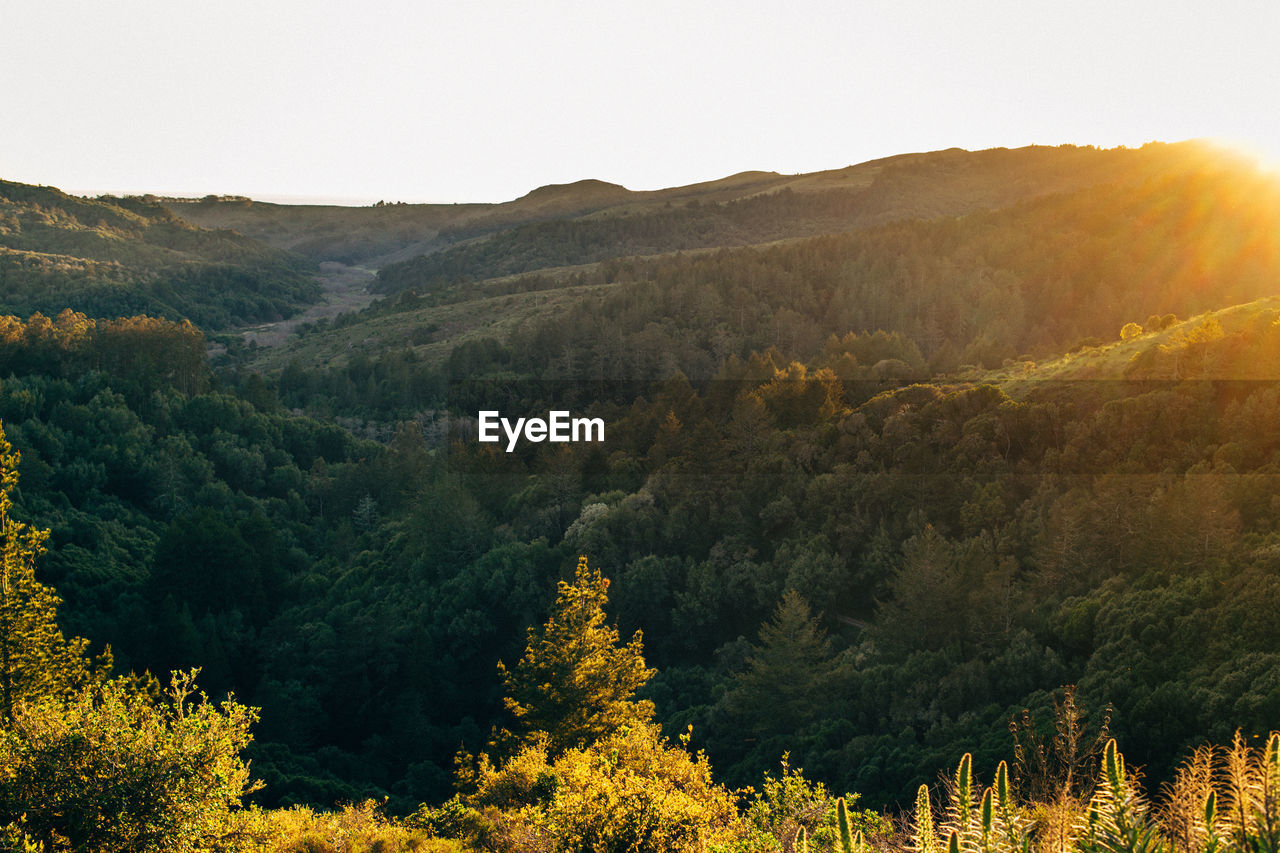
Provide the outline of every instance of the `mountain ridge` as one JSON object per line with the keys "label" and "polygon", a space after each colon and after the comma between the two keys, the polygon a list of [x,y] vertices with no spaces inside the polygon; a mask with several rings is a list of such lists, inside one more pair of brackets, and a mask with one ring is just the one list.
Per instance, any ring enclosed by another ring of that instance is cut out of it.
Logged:
{"label": "mountain ridge", "polygon": [[[1071,182],[1069,172],[1122,171],[1124,163],[1162,150],[1175,157],[1205,156],[1202,142],[1155,143],[1140,149],[1103,149],[1075,146],[1035,146],[967,151],[959,148],[893,155],[835,169],[793,175],[754,170],[681,186],[650,190],[633,190],[595,178],[538,187],[516,199],[500,203],[392,204],[358,207],[335,205],[281,205],[237,198],[165,199],[164,203],[177,215],[204,227],[224,227],[311,258],[379,268],[415,252],[429,254],[513,228],[549,219],[662,213],[670,205],[727,204],[788,190],[805,195],[830,191],[845,192],[873,189],[887,198],[904,189],[920,193],[919,183],[934,180],[951,170],[953,184],[967,171],[972,177],[969,193],[986,177],[1003,181],[1001,169],[1013,180],[1045,183],[1044,191],[1058,191]],[[928,209],[902,205],[887,215],[955,215],[955,201]],[[1003,203],[1017,187],[998,192],[989,187],[978,201],[985,205]],[[1057,177],[1051,175],[1053,162],[1065,164]]]}

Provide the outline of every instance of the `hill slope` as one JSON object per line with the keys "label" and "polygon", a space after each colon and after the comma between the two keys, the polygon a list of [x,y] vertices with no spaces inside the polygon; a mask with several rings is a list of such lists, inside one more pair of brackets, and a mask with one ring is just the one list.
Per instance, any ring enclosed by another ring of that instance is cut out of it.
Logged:
{"label": "hill slope", "polygon": [[192,226],[156,203],[134,198],[80,199],[50,188],[0,181],[0,311],[25,316],[36,311],[54,315],[67,307],[94,316],[150,315],[188,319],[210,328],[287,316],[318,297],[318,289],[304,260],[229,231],[210,231]]}
{"label": "hill slope", "polygon": [[[578,263],[606,256],[673,251],[699,246],[732,245],[819,233],[904,218],[955,215],[985,207],[1000,207],[1022,198],[1116,180],[1166,159],[1203,156],[1195,146],[1149,146],[1140,151],[1063,147],[969,152],[961,149],[890,157],[838,169],[799,175],[754,171],[696,184],[653,191],[633,191],[601,180],[586,180],[538,188],[518,199],[500,204],[382,204],[366,207],[270,204],[237,197],[163,200],[177,215],[206,228],[227,228],[316,260],[379,268],[456,248],[462,256],[440,262],[445,272],[462,266],[464,274],[477,278],[553,264]],[[487,239],[494,244],[480,254],[515,245],[520,258],[507,260],[504,269],[476,262],[473,242]],[[436,276],[436,266],[388,272],[387,290],[420,285],[414,280]],[[538,230],[538,223],[580,221],[567,232],[560,227]],[[530,255],[529,243],[540,243],[549,260]],[[568,240],[584,243],[576,252],[560,244]]]}
{"label": "hill slope", "polygon": [[[580,370],[611,378],[656,378],[678,368],[691,377],[711,377],[725,358],[776,347],[788,358],[844,360],[846,372],[874,367],[829,337],[880,332],[901,334],[915,350],[913,371],[952,370],[963,364],[995,366],[1022,354],[1041,358],[1076,348],[1090,338],[1113,340],[1124,324],[1173,313],[1181,317],[1270,295],[1280,282],[1280,190],[1272,178],[1232,161],[1206,159],[1203,149],[1169,146],[1146,152],[1123,152],[1132,168],[1118,172],[1123,178],[956,217],[903,221],[776,244],[617,259],[468,282],[460,269],[440,276],[426,295],[404,294],[333,330],[307,336],[263,356],[265,365],[279,367],[298,354],[307,364],[409,345],[428,360],[443,361],[453,346],[487,336],[511,346],[511,358],[493,367],[545,378],[568,378]],[[564,234],[566,247],[604,220],[583,219],[520,227],[469,246],[477,269],[503,267],[516,253],[483,254],[506,240],[550,253],[555,242],[521,237],[527,229]],[[455,249],[401,267],[441,267]],[[955,184],[939,180],[934,203],[942,207]],[[764,197],[771,205],[786,195]]]}
{"label": "hill slope", "polygon": [[[1200,146],[1149,146],[1141,150],[1102,150],[1073,147],[1006,149],[973,152],[954,150],[889,158],[834,171],[795,176],[749,173],[702,185],[629,195],[629,202],[599,209],[588,215],[525,223],[381,269],[380,291],[433,290],[464,278],[480,279],[632,255],[650,255],[703,248],[747,245],[866,227],[906,219],[933,219],[1004,207],[1024,199],[1104,184],[1136,182],[1164,170],[1189,168],[1206,157]],[[469,230],[455,227],[453,236],[465,238]],[[526,203],[544,191],[539,191],[513,204]],[[603,195],[597,187],[591,197]]]}
{"label": "hill slope", "polygon": [[[647,693],[668,732],[689,731],[729,785],[755,784],[784,755],[835,791],[860,791],[870,806],[906,801],[964,751],[986,769],[1010,755],[1008,720],[1053,714],[1052,689],[1076,683],[1083,708],[1114,706],[1113,733],[1156,786],[1190,745],[1267,731],[1280,716],[1280,442],[1274,426],[1280,391],[1274,383],[1198,380],[1272,378],[1280,365],[1280,190],[1273,179],[1192,146],[1154,146],[1134,153],[1067,149],[915,155],[813,176],[741,175],[698,187],[642,195],[597,182],[549,188],[512,203],[433,219],[434,239],[455,240],[459,271],[270,351],[267,376],[240,369],[175,381],[163,342],[195,339],[160,324],[125,324],[99,343],[120,356],[86,377],[75,325],[12,324],[2,353],[17,375],[0,383],[0,414],[23,455],[23,506],[34,524],[54,530],[46,564],[74,631],[115,647],[121,661],[156,671],[202,664],[211,694],[230,689],[264,711],[253,758],[267,804],[382,798],[403,810],[448,797],[457,749],[506,724],[497,660],[515,661],[567,569],[584,553],[611,578],[609,616],[624,637],[639,629],[656,674]],[[511,452],[474,441],[477,410],[542,413],[562,405],[608,422],[608,443],[523,442]],[[350,212],[381,240],[377,217],[415,216],[394,206]],[[723,248],[732,227],[751,240],[783,233],[775,243]],[[713,244],[672,252],[690,233]],[[307,211],[280,238],[303,233]],[[798,594],[816,606],[779,608]],[[322,234],[316,252],[341,244]]]}

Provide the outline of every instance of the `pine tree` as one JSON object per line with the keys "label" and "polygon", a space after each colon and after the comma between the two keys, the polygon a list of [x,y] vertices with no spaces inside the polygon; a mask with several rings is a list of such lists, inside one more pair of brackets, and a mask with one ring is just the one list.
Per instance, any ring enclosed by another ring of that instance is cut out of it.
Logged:
{"label": "pine tree", "polygon": [[43,553],[48,531],[35,529],[9,516],[13,505],[11,493],[17,484],[19,456],[7,440],[0,424],[0,536],[3,542],[3,570],[0,574],[0,710],[5,727],[12,723],[15,708],[18,704],[56,696],[67,696],[88,680],[90,673],[85,652],[88,642],[82,638],[65,639],[56,623],[56,611],[60,600],[51,589],[35,579],[35,559]]}
{"label": "pine tree", "polygon": [[736,674],[722,699],[722,706],[734,721],[756,737],[791,733],[804,728],[829,709],[832,691],[840,676],[845,661],[833,651],[830,639],[803,597],[792,589],[784,595],[769,621],[759,629],[760,644],[752,646],[746,669]]}
{"label": "pine tree", "polygon": [[606,623],[604,610],[609,582],[598,569],[591,569],[585,556],[578,562],[574,583],[560,582],[552,616],[540,629],[530,628],[525,654],[513,670],[498,664],[507,689],[506,708],[516,717],[518,734],[524,741],[544,736],[553,754],[574,747],[584,748],[611,731],[649,721],[654,711],[651,701],[634,699],[634,694],[655,672],[645,664],[640,631],[623,647],[616,628]]}

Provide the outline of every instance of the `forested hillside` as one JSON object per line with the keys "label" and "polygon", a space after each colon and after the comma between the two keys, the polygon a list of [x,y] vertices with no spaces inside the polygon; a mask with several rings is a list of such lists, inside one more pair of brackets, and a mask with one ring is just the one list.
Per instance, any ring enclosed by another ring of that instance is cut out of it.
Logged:
{"label": "forested hillside", "polygon": [[51,317],[66,308],[103,318],[140,314],[190,320],[210,329],[288,316],[320,296],[306,261],[228,231],[207,231],[190,225],[153,201],[136,198],[80,199],[50,188],[0,181],[0,311],[24,317],[37,310]]}
{"label": "forested hillside", "polygon": [[[1240,850],[1270,831],[1273,807],[1226,818],[1205,811],[1208,789],[1271,791],[1280,707],[1280,493],[1280,238],[1280,187],[1273,176],[1199,146],[1150,146],[1139,151],[944,152],[875,165],[849,197],[827,185],[745,194],[782,176],[742,176],[715,201],[582,215],[558,192],[525,198],[548,218],[502,225],[450,248],[382,276],[419,275],[418,285],[270,350],[235,345],[208,363],[200,324],[126,315],[97,320],[71,310],[4,319],[0,329],[0,421],[21,458],[11,515],[51,534],[37,574],[61,595],[61,630],[111,650],[120,672],[200,668],[202,689],[262,709],[244,754],[262,785],[248,800],[269,808],[382,800],[391,825],[369,804],[332,816],[438,850],[796,850],[939,849],[953,831],[957,850],[1131,850],[1096,840],[1131,828],[1170,845],[1218,831]],[[603,419],[603,443],[478,443],[479,411],[541,417],[554,408]],[[236,832],[268,834],[318,815],[246,811]],[[1198,745],[1229,743],[1241,732],[1228,764],[1177,771]],[[935,836],[927,787],[960,762]],[[1135,798],[1129,759],[1151,794],[1174,782],[1160,811]],[[604,185],[571,190],[614,205],[620,189]],[[890,824],[915,802],[909,833]],[[676,252],[691,233],[703,248]]]}
{"label": "forested hillside", "polygon": [[951,151],[891,158],[842,170],[789,179],[776,176],[747,186],[750,191],[725,198],[722,193],[657,193],[665,202],[617,204],[586,216],[518,225],[490,236],[385,267],[379,274],[381,292],[394,293],[410,288],[425,293],[456,283],[632,255],[649,255],[703,248],[756,244],[907,219],[934,219],[1005,206],[1023,199],[1103,184],[1128,183],[1171,168],[1184,169],[1204,158],[1203,150],[1185,146],[1151,146],[1140,151],[1064,148],[995,149],[981,152]]}
{"label": "forested hillside", "polygon": [[[725,359],[775,347],[789,357],[826,362],[844,378],[921,378],[967,365],[998,367],[1007,359],[1038,359],[1115,337],[1124,324],[1172,314],[1180,317],[1273,294],[1280,249],[1272,225],[1280,216],[1280,194],[1273,180],[1236,161],[1207,159],[1203,149],[1177,149],[1179,155],[1158,147],[1128,154],[1146,156],[1125,180],[1026,200],[1001,209],[930,220],[909,220],[765,246],[620,259],[473,282],[464,278],[429,294],[404,293],[342,323],[261,355],[262,366],[279,371],[294,357],[306,364],[393,360],[417,376],[429,365],[453,379],[493,370],[544,379],[662,379],[677,370],[692,378],[711,378]],[[353,392],[367,399],[373,389],[359,379]],[[568,221],[554,226],[568,231],[580,226]]]}

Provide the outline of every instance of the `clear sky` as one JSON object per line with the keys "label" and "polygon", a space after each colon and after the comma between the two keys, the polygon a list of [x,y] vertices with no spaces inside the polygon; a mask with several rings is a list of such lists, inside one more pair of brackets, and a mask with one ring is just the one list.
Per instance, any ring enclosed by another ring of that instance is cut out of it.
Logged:
{"label": "clear sky", "polygon": [[1280,163],[1280,8],[1272,1],[1219,3],[1031,0],[876,0],[759,2],[392,0],[340,3],[317,0],[92,0],[0,0],[0,178],[58,186],[70,192],[219,193],[351,201],[501,201],[543,185],[595,177],[643,190],[707,180],[750,169],[796,172],[820,170],[910,151],[1069,143],[1109,146],[1210,136],[1251,145]]}

